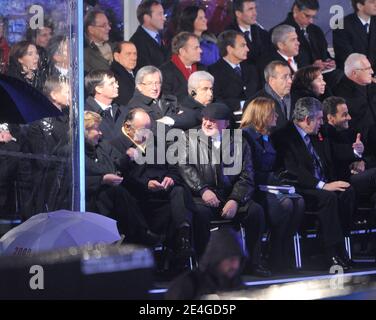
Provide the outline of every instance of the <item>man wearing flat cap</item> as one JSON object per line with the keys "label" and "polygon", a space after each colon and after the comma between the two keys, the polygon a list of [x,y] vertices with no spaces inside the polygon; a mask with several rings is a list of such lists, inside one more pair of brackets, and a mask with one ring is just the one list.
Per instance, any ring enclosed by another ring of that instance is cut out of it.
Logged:
{"label": "man wearing flat cap", "polygon": [[255,188],[252,160],[248,144],[242,140],[241,132],[227,129],[232,118],[232,111],[223,103],[210,103],[202,112],[202,125],[198,135],[188,134],[186,153],[184,159],[179,165],[180,173],[192,192],[197,212],[201,212],[198,216],[202,221],[196,224],[201,226],[194,231],[201,233],[195,237],[197,246],[201,248],[197,255],[201,255],[210,238],[210,220],[233,220],[240,223],[245,231],[245,240],[253,274],[261,276],[269,276],[271,272],[261,265],[261,238],[265,223],[264,212],[261,206],[252,200]]}

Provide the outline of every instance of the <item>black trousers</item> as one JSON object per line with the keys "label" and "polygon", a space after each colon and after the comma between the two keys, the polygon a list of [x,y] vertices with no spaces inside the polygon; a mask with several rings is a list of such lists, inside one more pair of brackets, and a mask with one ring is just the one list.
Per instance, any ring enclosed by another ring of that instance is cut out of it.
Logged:
{"label": "black trousers", "polygon": [[371,198],[374,203],[375,206],[376,204],[376,168],[370,168],[372,169],[368,169],[361,173],[353,175],[351,175],[349,183],[353,186],[354,190],[355,189],[357,201],[358,202],[362,197]]}
{"label": "black trousers", "polygon": [[[233,220],[236,223],[240,223],[245,230],[245,238],[248,254],[251,264],[261,264],[261,245],[262,235],[265,228],[265,217],[263,208],[255,202],[251,200],[245,211],[239,210]],[[196,204],[193,217],[193,226],[195,245],[198,256],[202,255],[210,238],[210,221],[223,219],[221,216],[220,209],[211,207],[201,204]]]}
{"label": "black trousers", "polygon": [[292,261],[293,245],[293,235],[297,232],[304,215],[304,201],[302,197],[296,196],[290,198],[286,195],[278,196],[274,194],[260,191],[255,193],[255,200],[264,208],[266,215],[267,227],[270,231],[270,259],[271,267],[278,269],[280,268],[289,267]]}
{"label": "black trousers", "polygon": [[337,251],[339,250],[343,251],[344,243],[344,234],[349,234],[355,203],[355,190],[351,187],[343,192],[334,192],[316,189],[299,189],[298,191],[304,198],[307,210],[317,212],[320,225],[322,242],[327,254],[331,255],[340,253]]}

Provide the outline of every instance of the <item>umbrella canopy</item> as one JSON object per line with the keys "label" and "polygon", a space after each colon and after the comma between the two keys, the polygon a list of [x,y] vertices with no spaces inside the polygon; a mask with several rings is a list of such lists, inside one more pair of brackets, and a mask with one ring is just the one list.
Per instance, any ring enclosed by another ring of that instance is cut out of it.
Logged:
{"label": "umbrella canopy", "polygon": [[0,123],[28,123],[47,117],[56,117],[61,115],[61,111],[55,106],[39,91],[27,83],[16,78],[0,74]]}
{"label": "umbrella canopy", "polygon": [[54,212],[38,214],[6,233],[0,240],[0,253],[6,255],[23,255],[43,251],[61,248],[91,244],[105,243],[109,244],[118,241],[120,237],[115,220],[109,218],[101,215],[89,212],[82,213],[64,210],[60,210]]}

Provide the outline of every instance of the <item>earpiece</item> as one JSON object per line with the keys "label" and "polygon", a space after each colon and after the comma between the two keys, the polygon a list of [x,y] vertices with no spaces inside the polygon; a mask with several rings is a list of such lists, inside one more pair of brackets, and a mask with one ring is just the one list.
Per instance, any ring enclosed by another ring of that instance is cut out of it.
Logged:
{"label": "earpiece", "polygon": [[196,91],[194,90],[191,91],[191,96],[194,97],[197,95]]}

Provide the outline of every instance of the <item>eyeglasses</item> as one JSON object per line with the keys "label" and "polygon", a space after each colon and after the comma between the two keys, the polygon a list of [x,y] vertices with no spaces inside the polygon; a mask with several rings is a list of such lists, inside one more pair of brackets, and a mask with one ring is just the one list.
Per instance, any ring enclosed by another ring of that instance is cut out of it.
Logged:
{"label": "eyeglasses", "polygon": [[99,25],[92,25],[92,26],[100,28],[111,28],[112,24],[111,26],[111,23],[105,23],[107,24]]}
{"label": "eyeglasses", "polygon": [[146,86],[157,86],[157,87],[161,86],[162,83],[160,82],[148,82],[144,83],[140,83]]}
{"label": "eyeglasses", "polygon": [[372,67],[371,66],[366,68],[360,68],[355,70],[362,71],[372,71]]}

